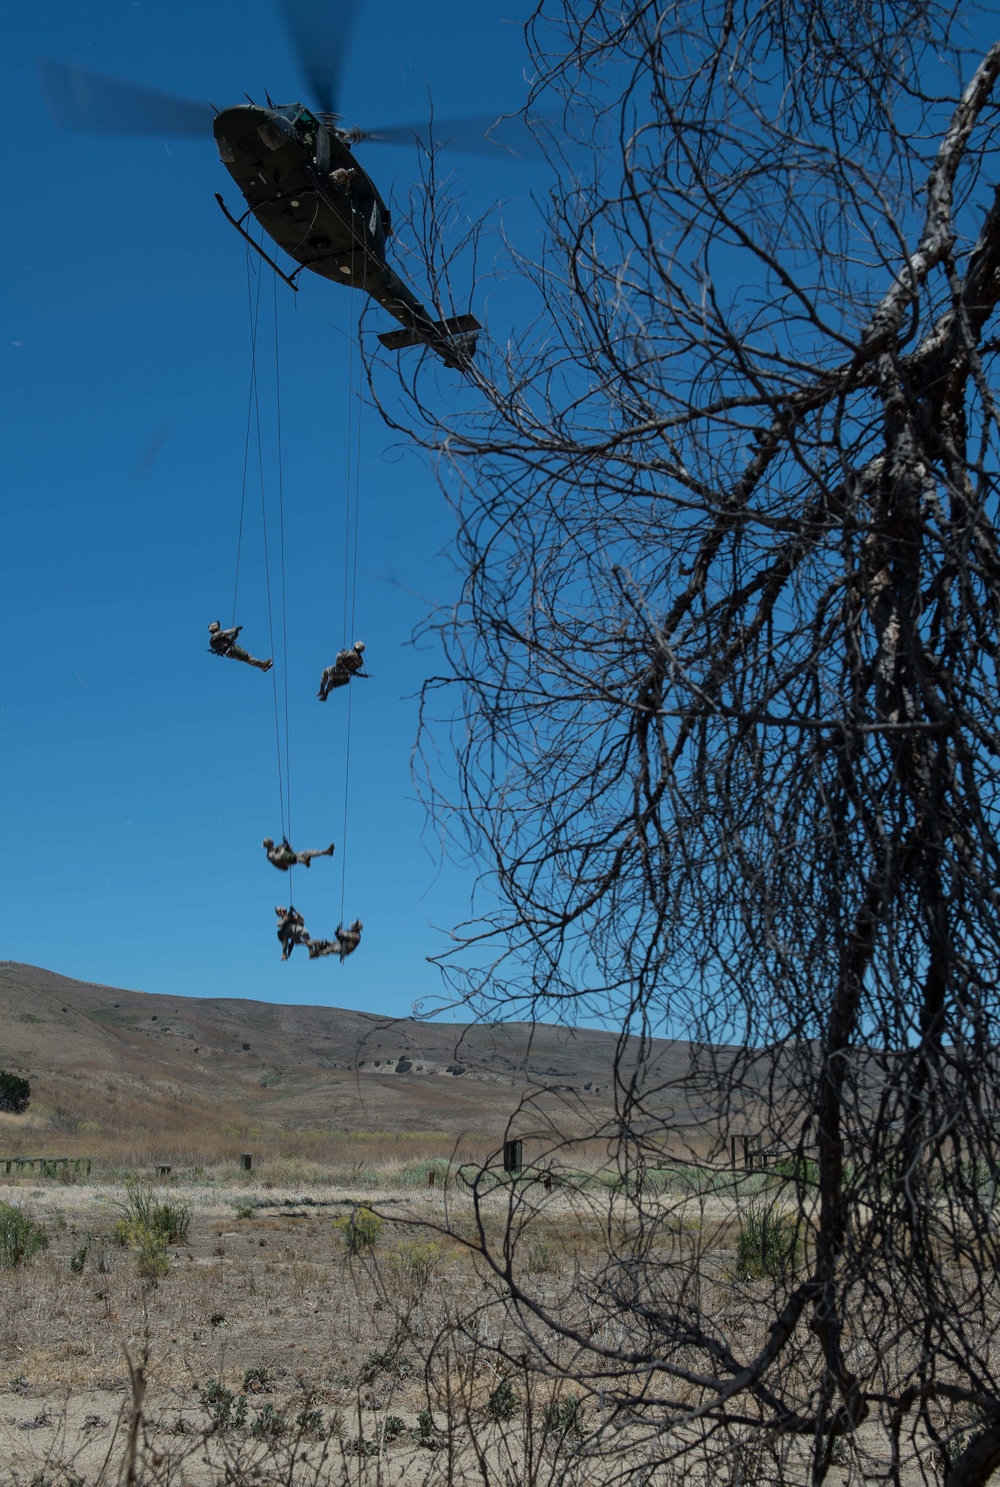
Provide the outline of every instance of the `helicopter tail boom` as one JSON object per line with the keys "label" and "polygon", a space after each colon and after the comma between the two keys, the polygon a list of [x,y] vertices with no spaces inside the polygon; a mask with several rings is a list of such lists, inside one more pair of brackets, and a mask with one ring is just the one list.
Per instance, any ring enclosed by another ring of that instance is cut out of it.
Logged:
{"label": "helicopter tail boom", "polygon": [[461,370],[467,370],[476,350],[477,336],[481,326],[474,315],[469,314],[433,322],[431,331],[415,328],[408,328],[379,334],[378,339],[387,349],[396,350],[419,345],[427,345],[443,358],[446,364]]}

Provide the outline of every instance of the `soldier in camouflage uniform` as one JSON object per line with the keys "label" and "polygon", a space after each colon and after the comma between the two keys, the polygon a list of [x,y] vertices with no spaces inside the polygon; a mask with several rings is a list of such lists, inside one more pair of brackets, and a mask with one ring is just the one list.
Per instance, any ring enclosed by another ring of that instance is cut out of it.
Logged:
{"label": "soldier in camouflage uniform", "polygon": [[331,690],[347,685],[355,675],[368,676],[361,669],[364,664],[362,657],[365,646],[364,641],[355,641],[352,648],[343,650],[337,654],[334,664],[323,670],[318,698],[325,702]]}
{"label": "soldier in camouflage uniform", "polygon": [[335,844],[331,843],[327,849],[296,852],[290,847],[287,838],[283,838],[280,846],[276,846],[271,838],[265,838],[262,843],[269,861],[277,868],[284,871],[295,865],[302,865],[308,868],[315,857],[332,856],[335,850]]}
{"label": "soldier in camouflage uniform", "polygon": [[216,655],[244,662],[265,672],[271,669],[273,663],[271,659],[264,660],[256,659],[235,642],[243,627],[237,626],[227,630],[222,629],[219,620],[209,623],[210,641],[210,650]]}
{"label": "soldier in camouflage uniform", "polygon": [[360,942],[363,926],[361,920],[356,920],[348,930],[338,926],[334,940],[318,940],[309,942],[309,958],[318,958],[337,953],[342,961],[355,950]]}
{"label": "soldier in camouflage uniform", "polygon": [[282,945],[282,960],[288,959],[296,944],[310,945],[310,937],[306,931],[303,916],[292,907],[276,906],[275,912],[278,917],[277,935]]}

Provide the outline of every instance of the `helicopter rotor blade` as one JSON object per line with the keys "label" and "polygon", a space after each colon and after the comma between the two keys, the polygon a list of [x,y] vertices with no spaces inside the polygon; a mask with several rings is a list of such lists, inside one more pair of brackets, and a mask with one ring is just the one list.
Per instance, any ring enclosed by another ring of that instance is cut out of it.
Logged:
{"label": "helicopter rotor blade", "polygon": [[43,92],[53,118],[62,129],[74,132],[159,136],[170,135],[211,137],[214,112],[210,106],[106,77],[78,67],[45,59],[38,61]]}
{"label": "helicopter rotor blade", "polygon": [[279,11],[302,74],[311,91],[311,100],[322,113],[337,113],[341,90],[340,84],[352,38],[364,0],[281,0]]}
{"label": "helicopter rotor blade", "polygon": [[428,150],[432,143],[462,153],[496,158],[504,153],[516,159],[540,161],[545,158],[537,139],[522,118],[508,116],[484,115],[461,118],[418,122],[358,131],[358,138],[366,142],[392,144],[409,144],[415,142]]}

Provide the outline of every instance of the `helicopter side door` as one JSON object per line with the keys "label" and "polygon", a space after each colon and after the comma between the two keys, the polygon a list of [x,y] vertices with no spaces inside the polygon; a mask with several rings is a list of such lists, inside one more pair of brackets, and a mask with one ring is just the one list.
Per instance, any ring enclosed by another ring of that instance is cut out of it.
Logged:
{"label": "helicopter side door", "polygon": [[353,211],[364,222],[364,236],[367,248],[380,258],[385,258],[386,241],[391,231],[391,219],[388,210],[369,177],[354,157],[345,141],[323,126],[317,131],[315,164],[328,190],[334,193],[334,200],[346,189],[335,178],[337,172],[347,170],[351,175],[346,191]]}

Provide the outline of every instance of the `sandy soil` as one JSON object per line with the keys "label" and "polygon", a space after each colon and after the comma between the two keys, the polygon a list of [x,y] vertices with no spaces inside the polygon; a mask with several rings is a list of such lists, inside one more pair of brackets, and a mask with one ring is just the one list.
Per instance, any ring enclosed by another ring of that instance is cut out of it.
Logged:
{"label": "sandy soil", "polygon": [[[154,1192],[191,1207],[187,1241],[171,1247],[169,1270],[158,1279],[144,1278],[137,1252],[114,1242],[114,1227],[128,1194],[118,1183],[45,1183],[0,1186],[0,1201],[18,1203],[46,1225],[51,1242],[22,1268],[0,1272],[0,1450],[8,1481],[20,1487],[99,1487],[130,1480],[140,1487],[203,1487],[225,1483],[270,1487],[342,1482],[461,1483],[594,1487],[614,1481],[623,1459],[646,1447],[623,1436],[595,1458],[583,1446],[599,1434],[600,1409],[592,1397],[579,1412],[580,1436],[546,1429],[553,1408],[566,1398],[556,1381],[517,1375],[517,1408],[507,1418],[494,1407],[505,1374],[493,1350],[507,1327],[504,1289],[475,1254],[433,1231],[449,1210],[452,1223],[472,1225],[468,1191],[239,1186],[215,1188],[177,1182]],[[599,1257],[606,1239],[594,1216],[617,1201],[553,1192],[530,1251],[537,1294],[554,1308],[577,1304],[581,1261]],[[697,1233],[701,1246],[723,1258],[733,1245],[733,1201],[723,1193],[670,1203],[679,1232]],[[855,1444],[864,1472],[833,1469],[830,1487],[867,1479],[888,1464],[888,1445],[875,1426],[864,1426]],[[355,1259],[348,1255],[342,1224],[361,1202],[388,1217],[373,1246]],[[722,1480],[690,1466],[656,1469],[650,1487]],[[485,1204],[484,1223],[500,1230],[509,1195],[500,1190]],[[767,1461],[741,1465],[743,1483],[769,1482]],[[718,1306],[741,1305],[737,1288],[723,1286]]]}

